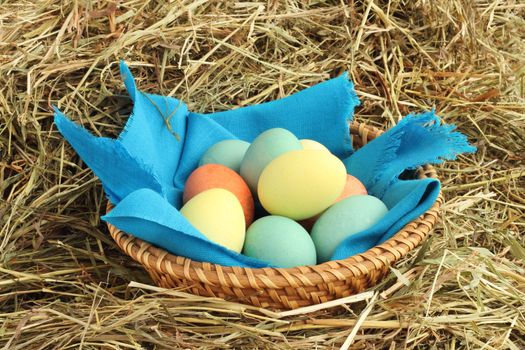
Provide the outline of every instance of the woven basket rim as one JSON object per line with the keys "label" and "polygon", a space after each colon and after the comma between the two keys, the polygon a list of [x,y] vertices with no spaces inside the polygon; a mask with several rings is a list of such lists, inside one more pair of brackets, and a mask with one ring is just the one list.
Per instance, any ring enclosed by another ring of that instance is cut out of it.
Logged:
{"label": "woven basket rim", "polygon": [[[108,223],[108,227],[111,235],[121,249],[137,261],[156,271],[181,276],[189,280],[198,280],[211,285],[221,284],[241,288],[248,286],[256,289],[261,287],[259,282],[276,289],[285,287],[308,286],[362,276],[391,265],[404,256],[419,245],[432,229],[438,217],[438,213],[443,200],[442,191],[431,208],[425,213],[405,226],[392,237],[381,244],[373,247],[365,252],[340,260],[335,260],[315,265],[289,268],[278,268],[272,267],[254,268],[227,266],[206,262],[200,262],[181,256],[177,256],[122,231]],[[376,127],[353,121],[350,125],[350,132],[356,136],[361,136],[369,134],[375,135],[372,139],[384,132]],[[418,178],[437,177],[435,169],[430,165],[426,165],[418,169]],[[107,213],[113,208],[108,200]]]}

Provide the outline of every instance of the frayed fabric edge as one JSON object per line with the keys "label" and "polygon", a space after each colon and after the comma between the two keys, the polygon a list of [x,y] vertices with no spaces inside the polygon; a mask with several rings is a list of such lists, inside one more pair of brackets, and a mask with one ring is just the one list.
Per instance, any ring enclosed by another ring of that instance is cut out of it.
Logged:
{"label": "frayed fabric edge", "polygon": [[356,107],[360,106],[361,102],[358,97],[355,88],[354,84],[350,78],[348,72],[344,72],[341,77],[344,81],[343,85],[346,95],[344,99],[344,103],[345,119],[348,129],[344,141],[345,147],[348,151],[343,158],[351,156],[354,152],[352,141],[352,137],[350,133],[349,126],[354,118],[354,113]]}

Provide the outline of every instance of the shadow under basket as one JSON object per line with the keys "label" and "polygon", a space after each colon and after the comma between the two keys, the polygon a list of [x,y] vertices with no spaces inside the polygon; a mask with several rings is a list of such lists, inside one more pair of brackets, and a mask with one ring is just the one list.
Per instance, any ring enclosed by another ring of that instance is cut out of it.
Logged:
{"label": "shadow under basket", "polygon": [[[362,253],[343,260],[331,261],[319,265],[290,268],[248,268],[223,266],[205,262],[199,262],[180,256],[176,256],[121,231],[108,223],[110,234],[122,250],[136,261],[143,265],[158,286],[166,288],[181,288],[191,293],[202,296],[211,296],[272,309],[291,309],[325,302],[359,293],[376,284],[387,275],[390,266],[402,258],[409,252],[417,247],[431,232],[438,218],[439,209],[443,199],[441,192],[438,199],[430,209],[414,221],[408,224],[390,239]],[[379,135],[384,131],[354,121],[350,127],[354,147],[359,148]],[[418,178],[437,177],[434,168],[426,164],[415,173]],[[111,207],[108,203],[108,212]]]}

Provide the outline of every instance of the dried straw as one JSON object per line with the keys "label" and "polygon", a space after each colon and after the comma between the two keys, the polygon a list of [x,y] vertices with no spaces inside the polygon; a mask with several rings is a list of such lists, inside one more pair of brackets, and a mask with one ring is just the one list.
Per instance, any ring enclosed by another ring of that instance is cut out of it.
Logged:
{"label": "dried straw", "polygon": [[[205,349],[228,348],[323,349],[340,347],[386,349],[525,349],[525,5],[519,1],[402,0],[332,1],[267,1],[263,2],[122,0],[114,1],[5,0],[0,2],[0,349]],[[97,135],[116,136],[124,124],[131,105],[124,93],[117,69],[118,59],[125,59],[131,66],[141,89],[181,97],[195,112],[222,110],[282,97],[348,70],[364,103],[357,111],[356,120],[388,128],[405,115],[434,107],[446,122],[455,123],[480,148],[477,153],[439,167],[446,199],[443,220],[431,238],[418,251],[392,269],[392,274],[361,301],[285,315],[214,299],[193,296],[182,291],[156,290],[143,270],[118,250],[99,219],[106,203],[100,184],[55,130],[50,105],[54,103]]]}

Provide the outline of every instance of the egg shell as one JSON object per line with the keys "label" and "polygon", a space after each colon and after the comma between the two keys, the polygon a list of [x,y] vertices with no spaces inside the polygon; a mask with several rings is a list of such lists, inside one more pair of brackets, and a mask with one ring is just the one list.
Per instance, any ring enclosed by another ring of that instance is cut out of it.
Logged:
{"label": "egg shell", "polygon": [[209,148],[203,155],[199,163],[199,166],[210,164],[220,164],[229,168],[238,173],[240,170],[241,163],[247,150],[251,144],[241,140],[234,139],[232,140],[226,140],[218,142]]}
{"label": "egg shell", "polygon": [[313,227],[311,234],[313,240],[316,247],[318,263],[329,261],[332,255],[339,244],[348,237],[371,227],[380,221],[388,211],[387,207],[382,201],[375,197],[368,195],[353,195],[335,204],[325,211],[317,221]]}
{"label": "egg shell", "polygon": [[297,266],[312,265],[316,265],[316,253],[314,244],[309,234],[299,224],[292,220],[281,216],[266,216],[255,221],[247,230],[243,253],[245,255],[265,261],[274,266],[279,267],[288,268]]}
{"label": "egg shell", "polygon": [[275,158],[289,151],[302,149],[300,142],[290,131],[280,128],[274,128],[261,133],[251,144],[246,152],[241,164],[240,173],[254,194],[256,194],[258,181],[261,174],[265,167]]}
{"label": "egg shell", "polygon": [[221,188],[215,188],[200,193],[191,199],[181,208],[180,213],[199,231],[210,240],[229,249],[239,253],[242,249],[245,237],[245,222],[242,208],[238,200],[231,192]]}
{"label": "egg shell", "polygon": [[[365,187],[358,179],[351,175],[347,174],[346,182],[342,192],[339,196],[334,203],[338,202],[353,195],[367,195],[368,193]],[[306,219],[299,222],[306,230],[310,232],[313,226],[318,219],[322,213],[321,213],[311,218]]]}
{"label": "egg shell", "polygon": [[296,220],[301,220],[312,217],[320,213],[330,206],[342,192],[346,181],[346,170],[344,165],[339,159],[328,152],[317,150],[298,150],[288,152],[273,160],[264,170],[259,180],[258,189],[259,200],[265,209],[273,215],[284,216]]}
{"label": "egg shell", "polygon": [[254,203],[252,195],[247,185],[240,175],[226,166],[218,164],[208,164],[198,168],[191,173],[186,182],[183,195],[183,203],[187,202],[196,195],[204,191],[214,188],[223,188],[233,193],[239,201],[243,209],[245,220],[247,226],[252,223],[254,215]]}
{"label": "egg shell", "polygon": [[329,150],[322,144],[316,141],[309,139],[301,139],[300,142],[303,148],[303,149],[320,150],[326,151],[329,152]]}
{"label": "egg shell", "polygon": [[338,198],[337,197],[336,202],[338,202],[350,196],[355,195],[366,195],[368,194],[367,190],[363,184],[355,177],[349,174],[347,174],[346,182],[342,192]]}

